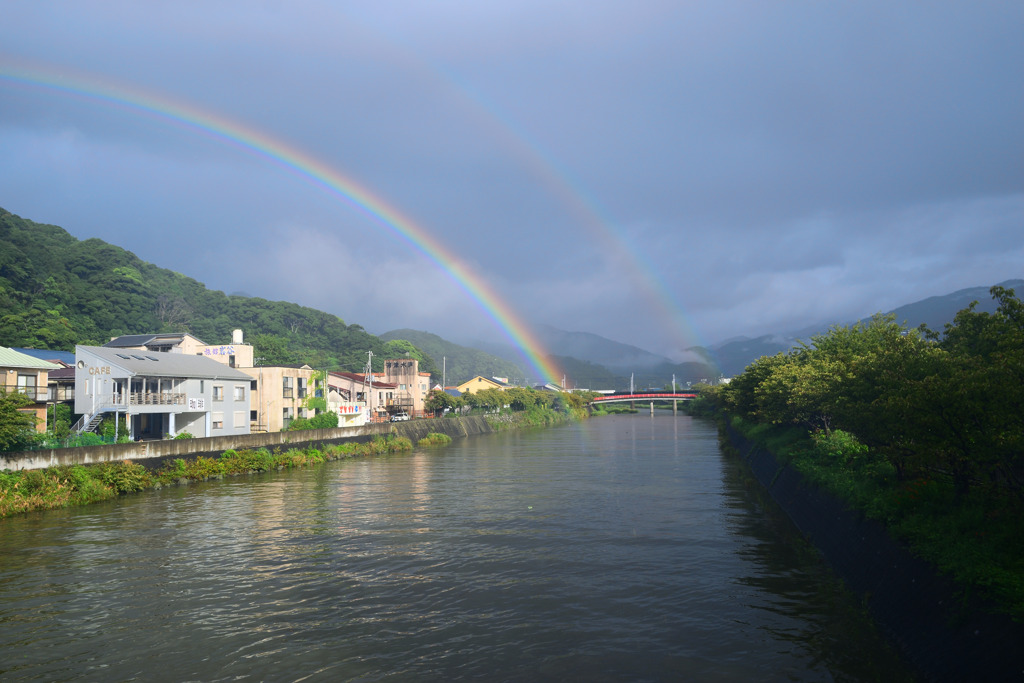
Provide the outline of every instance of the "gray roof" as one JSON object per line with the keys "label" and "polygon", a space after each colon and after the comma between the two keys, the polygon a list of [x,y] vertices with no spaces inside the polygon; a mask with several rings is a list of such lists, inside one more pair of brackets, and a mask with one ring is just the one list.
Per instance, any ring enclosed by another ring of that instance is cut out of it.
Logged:
{"label": "gray roof", "polygon": [[164,333],[160,334],[147,334],[123,335],[113,339],[103,347],[124,348],[143,346],[158,342],[173,344],[179,343],[184,339],[185,333]]}
{"label": "gray roof", "polygon": [[156,377],[195,378],[252,381],[250,376],[228,366],[203,356],[163,352],[155,352],[92,346],[78,346],[75,351],[83,350],[93,354],[100,358],[133,374]]}
{"label": "gray roof", "polygon": [[45,361],[20,352],[10,348],[0,346],[0,366],[11,368],[27,368],[45,370],[56,370],[62,366]]}

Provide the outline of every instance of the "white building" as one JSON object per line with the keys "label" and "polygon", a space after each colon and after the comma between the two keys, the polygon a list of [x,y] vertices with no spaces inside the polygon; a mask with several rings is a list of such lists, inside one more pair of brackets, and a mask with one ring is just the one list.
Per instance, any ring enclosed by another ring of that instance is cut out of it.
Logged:
{"label": "white building", "polygon": [[75,412],[84,415],[78,429],[82,431],[94,428],[105,416],[113,413],[128,417],[131,438],[159,439],[185,431],[196,437],[221,436],[250,433],[250,376],[204,356],[124,348],[76,346]]}

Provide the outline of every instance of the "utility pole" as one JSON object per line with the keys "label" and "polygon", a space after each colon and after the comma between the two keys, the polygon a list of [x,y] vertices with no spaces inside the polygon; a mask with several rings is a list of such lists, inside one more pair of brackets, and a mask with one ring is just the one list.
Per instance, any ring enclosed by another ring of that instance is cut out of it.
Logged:
{"label": "utility pole", "polygon": [[[676,398],[673,398],[673,416],[675,417],[677,414],[677,406],[678,402]],[[672,378],[672,393],[675,394],[676,392],[676,382],[674,372]]]}
{"label": "utility pole", "polygon": [[367,403],[369,415],[372,423],[375,414],[373,408],[373,392],[372,351],[368,351],[368,360],[365,372],[365,380],[368,385],[368,398]]}
{"label": "utility pole", "polygon": [[446,356],[443,356],[443,360],[442,383],[442,392],[446,387]]}

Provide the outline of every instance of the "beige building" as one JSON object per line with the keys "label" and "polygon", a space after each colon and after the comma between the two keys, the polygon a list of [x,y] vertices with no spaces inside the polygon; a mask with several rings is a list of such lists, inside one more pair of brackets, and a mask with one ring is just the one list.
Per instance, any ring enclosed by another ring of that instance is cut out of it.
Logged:
{"label": "beige building", "polygon": [[6,347],[0,347],[0,385],[6,393],[20,393],[32,399],[34,403],[19,411],[31,414],[36,418],[36,431],[45,433],[47,425],[48,376],[50,370],[59,370],[62,366],[35,358]]}
{"label": "beige building", "polygon": [[430,374],[418,371],[418,360],[409,358],[384,360],[384,372],[374,374],[374,383],[381,382],[395,385],[393,397],[387,405],[388,413],[405,412],[413,416],[422,416],[424,407],[424,402],[429,391],[430,381]]}
{"label": "beige building", "polygon": [[280,431],[288,426],[294,418],[312,418],[316,412],[308,406],[308,399],[323,397],[323,388],[321,380],[314,378],[314,371],[308,364],[296,366],[261,366],[238,369],[252,378],[250,416],[250,428],[252,432],[273,432]]}
{"label": "beige building", "polygon": [[182,353],[188,355],[200,355],[235,368],[250,368],[254,366],[254,354],[252,345],[243,343],[243,333],[241,329],[234,329],[231,344],[221,345],[210,345],[187,333],[174,333],[125,335],[114,338],[103,347],[161,352]]}

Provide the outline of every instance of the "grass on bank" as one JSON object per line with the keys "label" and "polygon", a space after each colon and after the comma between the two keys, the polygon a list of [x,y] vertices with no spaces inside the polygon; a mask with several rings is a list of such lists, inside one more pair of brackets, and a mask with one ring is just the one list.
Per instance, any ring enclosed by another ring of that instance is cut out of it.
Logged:
{"label": "grass on bank", "polygon": [[350,442],[316,448],[227,450],[218,457],[199,457],[166,461],[155,469],[150,469],[136,461],[51,467],[37,470],[0,471],[0,518],[31,511],[57,509],[107,500],[123,494],[171,485],[222,478],[227,476],[303,467],[348,457],[372,455],[412,450],[412,443],[407,437],[390,436],[361,443]]}
{"label": "grass on bank", "polygon": [[797,469],[808,481],[825,489],[868,517],[884,523],[893,535],[906,543],[914,553],[933,564],[939,571],[952,577],[967,593],[977,592],[995,602],[997,607],[1019,621],[1024,620],[1024,507],[1012,498],[994,495],[983,486],[976,486],[968,496],[957,499],[952,479],[931,475],[900,481],[894,468],[885,458],[873,453],[851,435],[838,430],[808,434],[804,429],[747,423],[733,416],[731,423],[739,432]]}
{"label": "grass on bank", "polygon": [[588,418],[588,411],[583,408],[566,407],[563,411],[555,410],[549,407],[540,405],[534,405],[520,411],[505,410],[501,412],[488,414],[484,416],[487,421],[495,431],[501,431],[523,427],[546,427],[573,421],[578,421]]}
{"label": "grass on bank", "polygon": [[450,436],[440,433],[431,432],[425,437],[420,439],[417,443],[418,446],[445,445],[449,444],[452,440]]}
{"label": "grass on bank", "polygon": [[[134,461],[91,465],[60,466],[36,470],[0,471],[0,518],[21,513],[83,505],[110,499],[122,494],[170,485],[220,478],[227,476],[306,466],[347,457],[372,455],[411,450],[413,446],[410,439],[392,434],[363,443],[349,442],[326,446],[321,450],[314,448],[227,450],[217,458],[201,457],[166,461],[154,470]],[[544,406],[533,406],[527,410],[485,416],[496,431],[527,426],[546,426],[586,418],[586,410],[571,408],[563,413]],[[428,433],[417,445],[444,445],[451,442],[451,437],[440,433]]]}

